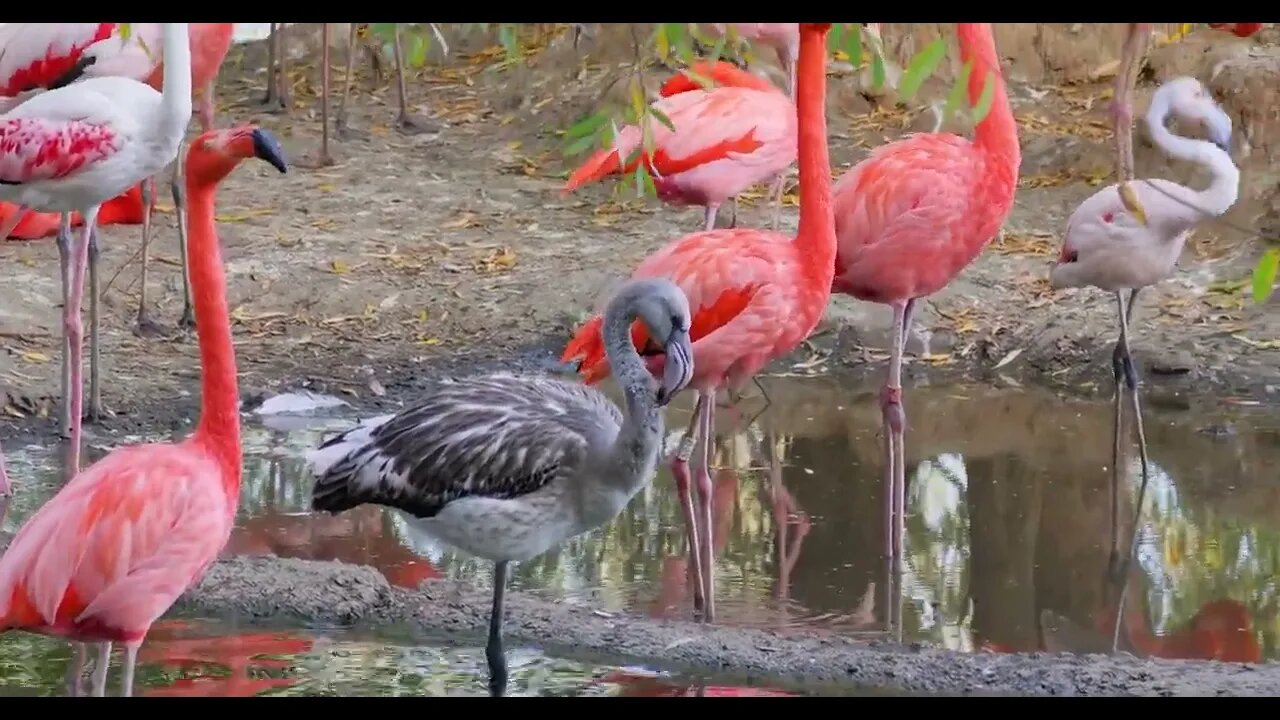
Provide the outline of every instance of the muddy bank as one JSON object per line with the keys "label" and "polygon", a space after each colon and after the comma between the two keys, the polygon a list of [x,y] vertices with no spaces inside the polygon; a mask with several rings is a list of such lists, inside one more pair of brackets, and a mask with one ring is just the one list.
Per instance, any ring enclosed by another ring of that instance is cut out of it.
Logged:
{"label": "muddy bank", "polygon": [[[505,629],[509,642],[538,644],[550,651],[590,652],[691,671],[739,674],[764,683],[773,678],[876,687],[923,693],[991,693],[1029,695],[1270,695],[1280,681],[1280,665],[1243,666],[1187,661],[1155,661],[1103,656],[968,654],[810,634],[783,635],[755,630],[702,626],[695,623],[612,616],[591,609],[544,601],[510,591]],[[424,634],[455,632],[479,636],[486,630],[490,595],[457,582],[435,581],[414,592],[392,587],[373,569],[342,564],[268,558],[239,558],[218,563],[204,580],[181,600],[178,610],[275,622],[287,618],[297,622],[395,626]]]}
{"label": "muddy bank", "polygon": [[[1266,696],[1280,683],[1280,665],[1231,665],[1197,661],[1142,660],[1135,657],[1038,653],[1021,655],[970,654],[808,633],[788,634],[613,615],[589,608],[544,601],[516,591],[508,591],[505,631],[509,646],[532,643],[552,652],[621,658],[675,670],[712,673],[759,682],[799,682],[850,690],[862,687],[922,694],[1096,695],[1163,696]],[[432,581],[415,592],[393,587],[372,567],[276,558],[236,558],[215,563],[205,578],[178,602],[175,613],[234,617],[240,622],[307,625],[350,625],[371,629],[388,626],[424,638],[452,632],[482,643],[490,600],[489,593],[454,581]]]}

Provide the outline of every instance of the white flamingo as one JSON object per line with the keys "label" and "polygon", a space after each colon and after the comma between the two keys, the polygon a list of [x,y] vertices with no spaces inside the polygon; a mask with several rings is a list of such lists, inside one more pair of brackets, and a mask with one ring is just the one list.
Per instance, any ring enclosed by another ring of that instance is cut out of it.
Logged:
{"label": "white flamingo", "polygon": [[[62,358],[63,401],[62,434],[72,439],[68,467],[71,475],[78,471],[83,399],[81,358],[83,330],[80,318],[86,260],[90,272],[92,346],[91,383],[98,387],[98,309],[96,219],[101,204],[160,171],[174,161],[192,115],[191,55],[187,23],[165,23],[163,29],[163,94],[140,81],[121,77],[94,77],[36,95],[0,116],[0,199],[23,207],[62,214],[57,242],[62,272],[64,340]],[[79,241],[71,247],[71,212],[81,212],[85,224]]]}

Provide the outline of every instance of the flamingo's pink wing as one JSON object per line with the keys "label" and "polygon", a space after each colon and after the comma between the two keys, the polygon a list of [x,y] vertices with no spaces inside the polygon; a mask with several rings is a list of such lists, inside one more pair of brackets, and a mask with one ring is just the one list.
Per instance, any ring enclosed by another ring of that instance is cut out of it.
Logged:
{"label": "flamingo's pink wing", "polygon": [[[695,373],[713,367],[711,353],[748,348],[764,351],[771,347],[776,329],[788,320],[790,306],[783,297],[795,289],[787,280],[790,238],[782,234],[761,230],[740,228],[691,233],[668,245],[642,262],[632,274],[632,278],[666,278],[682,289],[687,296],[692,314],[690,336],[693,342]],[[594,382],[608,375],[610,368],[598,338],[598,324],[594,319],[578,331],[591,334],[576,341],[583,347],[584,356],[580,369],[587,382]],[[637,348],[643,350],[649,342],[643,323],[637,322],[632,328],[632,338]]]}
{"label": "flamingo's pink wing", "polygon": [[191,443],[132,446],[116,450],[78,475],[24,524],[0,562],[0,627],[50,625],[66,628],[88,626],[128,634],[145,630],[214,559],[229,534],[232,518],[221,475],[213,458]]}
{"label": "flamingo's pink wing", "polygon": [[0,96],[13,96],[32,89],[45,89],[71,70],[86,48],[111,36],[117,23],[11,23],[0,30]]}
{"label": "flamingo's pink wing", "polygon": [[905,299],[927,288],[941,288],[967,259],[968,244],[959,242],[970,226],[980,222],[985,210],[973,199],[972,187],[982,172],[981,161],[965,139],[952,135],[920,134],[879,149],[835,183],[833,201],[839,250],[836,267],[836,286],[866,299],[882,302]]}
{"label": "flamingo's pink wing", "polygon": [[793,158],[796,152],[797,126],[795,107],[785,95],[775,92],[763,92],[747,88],[722,87],[711,91],[684,93],[663,100],[685,97],[698,98],[668,115],[675,128],[674,132],[658,124],[665,132],[655,134],[654,170],[660,175],[670,175],[724,159],[747,164],[764,161],[767,153],[756,153],[762,146],[779,147]]}
{"label": "flamingo's pink wing", "polygon": [[0,121],[0,184],[13,185],[62,178],[77,172],[86,166],[110,156],[119,151],[123,144],[122,140],[109,125],[82,121],[55,121],[38,118],[12,118]]}

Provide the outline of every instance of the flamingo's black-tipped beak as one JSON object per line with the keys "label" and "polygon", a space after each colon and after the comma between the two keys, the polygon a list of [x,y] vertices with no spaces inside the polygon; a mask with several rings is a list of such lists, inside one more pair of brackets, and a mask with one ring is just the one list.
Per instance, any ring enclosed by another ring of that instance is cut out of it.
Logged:
{"label": "flamingo's black-tipped beak", "polygon": [[252,137],[255,157],[266,161],[282,173],[287,173],[287,165],[282,147],[274,136],[268,131],[261,128],[255,128],[252,132]]}

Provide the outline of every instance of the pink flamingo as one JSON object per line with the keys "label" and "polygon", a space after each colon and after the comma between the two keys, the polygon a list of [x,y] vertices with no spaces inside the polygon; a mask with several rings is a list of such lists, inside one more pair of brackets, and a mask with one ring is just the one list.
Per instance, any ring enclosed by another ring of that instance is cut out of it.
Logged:
{"label": "pink flamingo", "polygon": [[651,105],[669,118],[675,130],[655,120],[650,123],[655,149],[651,158],[643,151],[624,167],[623,160],[642,144],[640,127],[627,125],[618,134],[613,149],[596,151],[572,173],[563,189],[566,193],[607,176],[632,172],[643,160],[653,172],[655,188],[660,199],[674,206],[697,205],[705,206],[705,230],[713,230],[719,205],[764,179],[775,178],[772,194],[777,195],[773,225],[776,230],[780,215],[782,174],[797,156],[796,105],[768,81],[725,62],[695,64],[693,71],[708,76],[724,86],[707,90],[683,73],[670,78],[662,90],[663,97]]}
{"label": "pink flamingo", "polygon": [[[191,114],[190,57],[186,23],[165,24],[163,46],[170,63],[166,65],[163,94],[134,79],[115,77],[91,78],[37,95],[0,116],[0,198],[23,207],[62,213],[62,226],[57,240],[62,268],[64,341],[62,362],[63,398],[62,433],[71,437],[68,471],[74,475],[79,466],[82,396],[82,327],[80,318],[86,253],[89,261],[91,336],[91,394],[98,395],[98,295],[96,223],[100,205],[161,170],[176,157]],[[79,210],[86,224],[73,256],[70,240],[70,212]]]}
{"label": "pink flamingo", "polygon": [[[205,132],[192,143],[187,159],[187,188],[191,202],[191,251],[201,368],[202,413],[195,432],[181,443],[154,443],[118,448],[77,475],[23,525],[0,561],[0,630],[18,630],[73,639],[78,671],[86,641],[99,643],[100,657],[94,673],[94,695],[103,695],[112,642],[125,644],[123,694],[131,695],[136,654],[151,626],[215,559],[230,537],[242,479],[236,367],[214,211],[215,188],[244,158],[259,157],[285,173],[286,165],[277,141],[262,129],[245,126]],[[186,41],[166,32],[168,40]]]}
{"label": "pink flamingo", "polygon": [[[799,227],[794,239],[776,232],[742,228],[697,232],[681,237],[647,258],[632,274],[632,278],[667,278],[684,290],[694,314],[689,335],[693,343],[694,377],[690,386],[699,391],[693,421],[686,431],[672,463],[686,523],[695,580],[695,606],[703,604],[708,621],[714,614],[712,564],[709,453],[712,441],[715,390],[723,385],[733,390],[755,375],[767,362],[794,349],[815,328],[829,300],[835,253],[834,219],[831,210],[831,177],[826,132],[825,101],[825,39],[831,24],[802,24],[797,92],[799,172],[802,190]],[[601,335],[602,318],[598,314],[581,327],[564,349],[561,362],[580,360],[579,371],[592,384],[611,374]],[[697,155],[655,152],[652,164],[666,178],[689,167]],[[701,505],[699,519],[695,519],[689,487],[688,459],[698,436],[703,441],[697,479]],[[661,377],[665,357],[650,347],[646,331],[637,325],[632,332],[637,348],[648,350],[650,371]],[[698,521],[704,524],[699,545]]]}
{"label": "pink flamingo", "polygon": [[[21,101],[25,95],[66,86],[84,77],[126,77],[144,83],[157,90],[163,90],[163,48],[160,23],[133,23],[128,42],[118,36],[119,23],[19,23],[5,26],[0,41],[0,93]],[[198,115],[202,131],[213,128],[216,114],[214,99],[216,79],[232,41],[235,23],[193,23],[189,26],[191,78],[194,95],[199,97]],[[161,330],[147,313],[147,286],[151,221],[155,199],[155,185],[153,177],[142,184],[142,239],[139,304],[135,334],[156,336]],[[189,328],[193,322],[186,257],[185,220],[180,163],[174,163],[170,184],[178,222],[180,258],[183,269],[184,310],[178,325]],[[89,418],[96,419],[102,414],[100,395],[95,384],[91,390]],[[0,236],[6,238],[23,218],[26,208],[21,208]]]}
{"label": "pink flamingo", "polygon": [[[1158,177],[1134,183],[1140,214],[1132,210],[1116,183],[1101,189],[1082,202],[1069,218],[1061,254],[1049,273],[1053,288],[1093,286],[1116,295],[1120,330],[1112,361],[1115,384],[1116,445],[1114,449],[1113,472],[1119,464],[1120,423],[1122,419],[1121,384],[1123,379],[1135,419],[1143,479],[1147,478],[1147,453],[1138,393],[1139,379],[1129,350],[1129,330],[1139,290],[1171,275],[1189,234],[1203,219],[1223,215],[1238,198],[1240,174],[1228,153],[1232,132],[1232,121],[1198,80],[1184,76],[1167,81],[1154,94],[1145,119],[1152,140],[1172,158],[1198,163],[1210,169],[1212,180],[1201,192]],[[1164,125],[1170,113],[1205,126],[1212,142],[1175,136]],[[1118,513],[1118,483],[1113,483],[1112,512]],[[1113,557],[1118,557],[1118,548],[1113,535]],[[1130,290],[1127,305],[1123,291]]]}
{"label": "pink flamingo", "polygon": [[990,112],[976,127],[973,141],[948,133],[922,133],[882,146],[847,172],[835,185],[834,213],[839,244],[835,260],[834,290],[867,301],[891,305],[894,313],[889,374],[881,396],[885,435],[886,475],[886,533],[891,557],[899,558],[905,483],[903,433],[906,418],[901,405],[901,359],[916,300],[941,290],[990,243],[1011,209],[1021,160],[1016,125],[1003,82],[990,24],[960,24],[956,25],[962,59],[973,64],[968,86],[970,102],[977,103],[989,72],[995,88]]}

